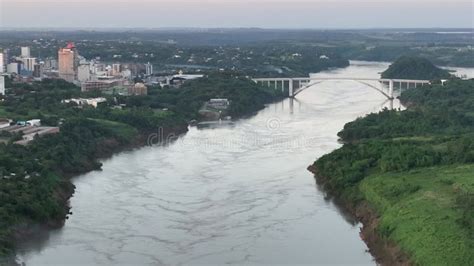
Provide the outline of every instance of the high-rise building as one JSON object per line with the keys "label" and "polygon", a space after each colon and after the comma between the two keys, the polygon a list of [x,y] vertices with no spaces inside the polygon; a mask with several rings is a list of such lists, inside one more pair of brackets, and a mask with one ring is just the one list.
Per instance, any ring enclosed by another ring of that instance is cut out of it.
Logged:
{"label": "high-rise building", "polygon": [[6,72],[5,71],[4,56],[3,52],[1,53],[0,54],[0,73]]}
{"label": "high-rise building", "polygon": [[117,76],[120,75],[121,69],[121,65],[119,64],[113,64],[112,67],[112,74],[113,76]]}
{"label": "high-rise building", "polygon": [[6,67],[10,62],[9,53],[9,49],[3,49],[2,54],[3,52],[3,64],[5,68],[6,68]]}
{"label": "high-rise building", "polygon": [[145,64],[146,71],[145,72],[147,76],[151,76],[153,73],[153,65],[148,62],[149,63]]}
{"label": "high-rise building", "polygon": [[16,73],[14,74],[18,74],[20,73],[19,68],[19,64],[16,62],[12,62],[7,65],[7,73],[11,74]]}
{"label": "high-rise building", "polygon": [[34,71],[34,67],[36,64],[36,58],[28,57],[24,57],[26,58],[22,58],[23,65],[23,69],[27,71],[32,72]]}
{"label": "high-rise building", "polygon": [[78,54],[77,50],[75,46],[72,42],[69,42],[65,48],[60,48],[58,52],[58,63],[59,77],[69,82],[73,82],[77,79],[78,59]]}
{"label": "high-rise building", "polygon": [[44,64],[45,69],[52,70],[58,69],[58,61],[56,59],[52,58],[47,58],[45,61],[45,66]]}
{"label": "high-rise building", "polygon": [[27,58],[31,57],[30,47],[21,47],[21,57],[23,57]]}
{"label": "high-rise building", "polygon": [[0,76],[0,95],[5,95],[5,80],[4,76]]}
{"label": "high-rise building", "polygon": [[91,79],[91,74],[90,65],[88,64],[80,64],[78,68],[77,80],[82,83],[83,82],[90,81]]}
{"label": "high-rise building", "polygon": [[38,64],[35,64],[34,66],[33,77],[40,78],[44,77],[43,76],[44,70],[44,64],[42,63]]}

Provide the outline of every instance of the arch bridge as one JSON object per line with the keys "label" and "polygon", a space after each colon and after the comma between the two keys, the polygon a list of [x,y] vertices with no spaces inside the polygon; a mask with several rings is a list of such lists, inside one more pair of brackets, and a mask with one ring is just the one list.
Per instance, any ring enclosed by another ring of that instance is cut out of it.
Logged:
{"label": "arch bridge", "polygon": [[358,82],[378,91],[379,92],[389,99],[394,99],[394,91],[398,89],[400,91],[404,89],[416,88],[423,85],[430,84],[429,80],[394,79],[361,78],[342,77],[309,77],[305,78],[253,78],[252,80],[258,84],[260,84],[284,91],[288,88],[289,96],[292,98],[301,92],[310,87],[325,81],[332,81],[345,80]]}

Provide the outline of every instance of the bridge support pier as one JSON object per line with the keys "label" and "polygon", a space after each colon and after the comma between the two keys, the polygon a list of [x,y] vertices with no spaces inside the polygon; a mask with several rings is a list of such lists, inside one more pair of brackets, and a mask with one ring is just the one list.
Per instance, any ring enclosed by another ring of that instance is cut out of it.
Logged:
{"label": "bridge support pier", "polygon": [[287,80],[289,81],[289,96],[290,98],[294,98],[294,93],[293,80],[291,79]]}
{"label": "bridge support pier", "polygon": [[392,100],[394,97],[394,93],[393,95],[394,89],[394,82],[395,81],[391,80],[389,82],[389,96]]}

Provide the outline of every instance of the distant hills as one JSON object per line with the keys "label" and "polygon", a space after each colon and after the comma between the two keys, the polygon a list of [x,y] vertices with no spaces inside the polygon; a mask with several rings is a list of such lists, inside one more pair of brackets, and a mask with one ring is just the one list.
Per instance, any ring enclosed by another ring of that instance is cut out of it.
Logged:
{"label": "distant hills", "polygon": [[450,78],[451,74],[446,70],[440,68],[436,66],[429,60],[421,57],[414,57],[402,56],[389,66],[390,67],[381,74],[382,78],[407,79],[422,79],[426,80],[445,79]]}

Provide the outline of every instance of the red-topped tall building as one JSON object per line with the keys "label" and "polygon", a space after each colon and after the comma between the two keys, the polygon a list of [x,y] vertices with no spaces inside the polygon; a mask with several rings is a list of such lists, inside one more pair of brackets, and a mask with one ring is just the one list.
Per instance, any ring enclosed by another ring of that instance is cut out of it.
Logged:
{"label": "red-topped tall building", "polygon": [[65,48],[60,48],[58,52],[58,63],[59,77],[69,82],[73,82],[73,81],[77,80],[77,72],[79,63],[78,56],[78,52],[73,42],[69,42]]}

